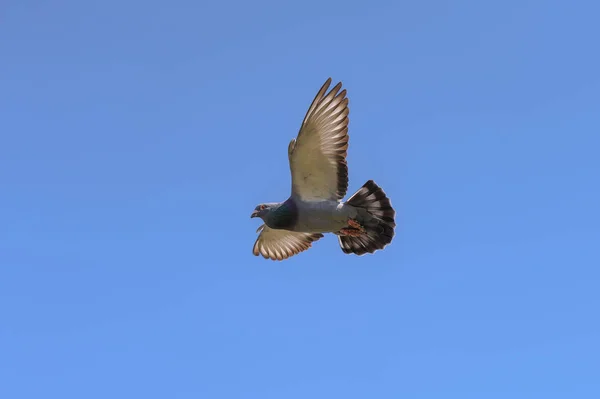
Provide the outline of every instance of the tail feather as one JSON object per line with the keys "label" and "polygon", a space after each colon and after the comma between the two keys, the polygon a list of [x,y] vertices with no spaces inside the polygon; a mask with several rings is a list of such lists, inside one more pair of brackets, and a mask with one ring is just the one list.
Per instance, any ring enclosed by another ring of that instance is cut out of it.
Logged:
{"label": "tail feather", "polygon": [[395,234],[394,230],[396,226],[395,221],[395,212],[389,199],[384,192],[373,180],[369,180],[353,195],[348,199],[347,204],[351,205],[355,207],[364,209],[374,218],[363,223],[366,233],[358,237],[344,236],[338,236],[339,243],[343,252],[348,254],[353,253],[359,255],[363,255],[367,253],[372,253],[385,247],[391,242]]}

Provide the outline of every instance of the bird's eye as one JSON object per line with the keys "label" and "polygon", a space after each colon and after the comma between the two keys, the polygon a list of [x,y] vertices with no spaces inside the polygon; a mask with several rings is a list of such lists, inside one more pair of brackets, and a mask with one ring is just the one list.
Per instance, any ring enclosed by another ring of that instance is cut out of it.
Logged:
{"label": "bird's eye", "polygon": [[260,210],[263,210],[267,207],[265,205],[260,205]]}

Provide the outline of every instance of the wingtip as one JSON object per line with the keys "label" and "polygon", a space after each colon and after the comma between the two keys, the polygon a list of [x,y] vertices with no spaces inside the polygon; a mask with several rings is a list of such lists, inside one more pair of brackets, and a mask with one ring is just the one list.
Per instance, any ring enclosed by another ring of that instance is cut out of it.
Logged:
{"label": "wingtip", "polygon": [[332,78],[330,76],[321,87],[320,91],[319,89],[319,93],[320,93],[324,94],[330,86],[332,82]]}

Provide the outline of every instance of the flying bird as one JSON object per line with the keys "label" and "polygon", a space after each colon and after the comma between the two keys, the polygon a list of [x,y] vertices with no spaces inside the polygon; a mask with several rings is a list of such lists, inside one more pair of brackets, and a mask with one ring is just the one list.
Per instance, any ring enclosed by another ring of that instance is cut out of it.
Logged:
{"label": "flying bird", "polygon": [[292,184],[290,197],[283,202],[259,204],[251,214],[251,218],[260,217],[264,223],[256,230],[259,235],[253,247],[253,255],[262,255],[265,259],[284,260],[309,248],[326,233],[336,234],[343,253],[361,255],[382,249],[393,240],[395,226],[395,211],[383,190],[372,180],[368,181],[346,201],[342,201],[348,189],[348,168],[346,159],[349,139],[348,133],[349,113],[347,93],[340,82],[328,92],[332,81],[330,77],[318,92],[306,114],[296,138],[291,140],[288,147],[288,155]]}

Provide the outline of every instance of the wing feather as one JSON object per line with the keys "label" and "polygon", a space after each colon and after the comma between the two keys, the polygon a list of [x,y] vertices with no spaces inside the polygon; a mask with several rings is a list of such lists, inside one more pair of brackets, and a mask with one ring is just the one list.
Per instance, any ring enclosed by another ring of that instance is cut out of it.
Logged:
{"label": "wing feather", "polygon": [[253,247],[253,254],[256,256],[262,255],[265,259],[278,260],[283,260],[308,249],[313,245],[311,244],[324,236],[319,233],[303,233],[276,229],[272,229],[265,225],[261,225],[258,230],[260,233]]}
{"label": "wing feather", "polygon": [[341,200],[346,194],[348,186],[348,169],[346,159],[349,139],[348,132],[349,115],[348,100],[345,89],[340,91],[343,83],[336,84],[331,91],[327,91],[332,82],[330,77],[321,88],[311,104],[304,119],[297,138],[291,141],[288,147],[288,151],[292,180],[292,195],[306,201],[327,200]]}

